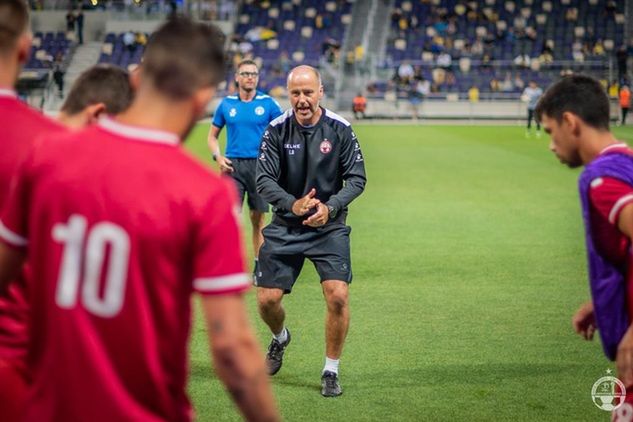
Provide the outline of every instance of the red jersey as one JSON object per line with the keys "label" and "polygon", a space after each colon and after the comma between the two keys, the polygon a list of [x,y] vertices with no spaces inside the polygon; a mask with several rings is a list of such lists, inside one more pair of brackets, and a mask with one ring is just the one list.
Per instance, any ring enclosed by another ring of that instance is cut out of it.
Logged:
{"label": "red jersey", "polygon": [[[631,241],[618,228],[618,221],[620,213],[624,207],[633,201],[633,187],[616,178],[602,177],[592,180],[589,197],[591,204],[590,213],[592,233],[597,251],[612,263],[620,267],[627,280],[627,298],[629,316],[633,321],[633,270],[633,255],[631,251]],[[625,144],[619,143],[607,147],[602,153],[617,151],[628,154],[633,155],[633,151]]]}
{"label": "red jersey", "polygon": [[102,119],[99,124],[79,132],[44,140],[23,163],[1,218],[5,228],[0,234],[6,243],[16,246],[28,245],[28,258],[32,265],[32,341],[28,358],[34,376],[26,421],[66,421],[70,420],[103,421],[183,421],[192,418],[185,390],[187,375],[187,344],[190,328],[190,295],[194,290],[203,294],[225,294],[248,289],[250,278],[246,273],[236,212],[236,195],[230,184],[204,167],[181,148],[177,137],[169,133],[121,124],[109,119]]}
{"label": "red jersey", "polygon": [[[0,88],[0,147],[2,151],[0,155],[0,210],[4,204],[8,195],[11,179],[15,173],[20,162],[32,147],[36,138],[44,134],[63,131],[64,127],[18,100],[14,91]],[[11,283],[6,292],[0,296],[0,359],[23,359],[26,354],[28,337],[27,330],[28,306],[27,306],[24,280],[21,278]]]}

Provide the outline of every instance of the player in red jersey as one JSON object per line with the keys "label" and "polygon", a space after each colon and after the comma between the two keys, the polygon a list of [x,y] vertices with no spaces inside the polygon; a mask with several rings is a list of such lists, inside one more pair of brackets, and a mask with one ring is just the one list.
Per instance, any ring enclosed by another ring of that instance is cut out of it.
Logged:
{"label": "player in red jersey", "polygon": [[75,81],[60,110],[58,120],[70,129],[80,129],[90,124],[96,123],[99,117],[105,114],[112,115],[117,115],[129,107],[134,94],[130,81],[130,76],[128,72],[120,67],[107,64],[99,64],[86,69]]}
{"label": "player in red jersey", "polygon": [[[27,332],[28,304],[26,300],[25,283],[20,275],[17,281],[11,284],[6,295],[0,293],[0,412],[5,422],[21,420],[20,413],[24,406],[28,386],[30,378],[25,361],[28,337]],[[96,65],[83,72],[75,82],[63,105],[58,119],[66,128],[77,129],[96,121],[97,117],[104,112],[115,114],[119,113],[128,107],[133,95],[128,73],[121,68],[109,65]],[[22,111],[19,115],[27,118],[33,111],[18,104]],[[32,144],[33,140],[28,137],[21,140],[26,146]],[[7,128],[13,123],[0,118]],[[41,119],[41,115],[36,112],[35,125]],[[6,180],[3,185],[8,186],[10,181]],[[51,132],[46,130],[44,134]]]}
{"label": "player in red jersey", "polygon": [[587,340],[591,340],[598,329],[606,356],[616,362],[618,376],[627,390],[624,403],[612,403],[620,406],[612,413],[612,420],[621,422],[633,420],[633,317],[633,258],[631,252],[631,240],[633,236],[633,152],[626,144],[619,142],[609,130],[609,101],[604,90],[598,81],[584,75],[572,75],[564,78],[548,89],[536,108],[536,115],[551,138],[550,148],[562,162],[571,167],[585,167],[578,181],[582,206],[589,268],[589,277],[592,300],[582,305],[573,317],[572,322],[575,331]]}
{"label": "player in red jersey", "polygon": [[98,125],[77,133],[46,138],[23,162],[0,220],[0,286],[10,280],[27,252],[33,273],[31,287],[32,322],[28,364],[34,375],[25,420],[30,421],[168,421],[188,421],[193,415],[185,390],[187,375],[187,343],[190,327],[190,296],[194,290],[201,294],[216,370],[247,420],[279,420],[261,353],[249,323],[242,294],[251,284],[245,270],[240,234],[235,214],[236,200],[233,189],[178,146],[205,109],[223,75],[222,41],[217,29],[179,18],[166,23],[154,34],[148,46],[140,72],[133,78],[139,89],[131,107],[115,119],[102,119]]}
{"label": "player in red jersey", "polygon": [[[0,5],[0,146],[0,207],[4,205],[8,195],[11,178],[16,171],[18,164],[30,149],[35,138],[44,133],[64,130],[61,125],[53,121],[19,101],[13,88],[21,67],[26,61],[30,52],[31,38],[28,28],[28,13],[26,5],[22,0],[1,0]],[[26,396],[28,373],[25,362],[28,339],[27,326],[28,310],[24,287],[24,279],[21,273],[11,285],[0,290],[0,419],[4,421],[19,420]]]}

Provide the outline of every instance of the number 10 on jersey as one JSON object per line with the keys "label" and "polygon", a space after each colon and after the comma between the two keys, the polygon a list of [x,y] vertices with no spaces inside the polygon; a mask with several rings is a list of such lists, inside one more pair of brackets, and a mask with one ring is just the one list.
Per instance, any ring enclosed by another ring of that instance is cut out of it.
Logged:
{"label": "number 10 on jersey", "polygon": [[[129,258],[130,244],[129,236],[124,229],[117,225],[109,222],[99,222],[87,231],[87,220],[83,215],[74,214],[69,217],[68,223],[57,223],[52,230],[52,236],[54,240],[64,246],[56,291],[56,304],[62,308],[71,309],[76,307],[79,300],[85,309],[100,317],[113,317],[119,313],[123,305]],[[105,269],[104,286],[100,290],[100,283],[108,246],[110,254],[108,264]]]}

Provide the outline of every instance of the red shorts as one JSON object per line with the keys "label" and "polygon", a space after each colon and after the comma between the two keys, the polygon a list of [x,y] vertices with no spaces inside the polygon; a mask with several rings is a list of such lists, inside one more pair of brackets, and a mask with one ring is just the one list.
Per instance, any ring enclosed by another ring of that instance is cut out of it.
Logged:
{"label": "red shorts", "polygon": [[21,421],[26,404],[29,380],[27,368],[23,360],[16,358],[12,359],[0,358],[0,414],[3,422]]}

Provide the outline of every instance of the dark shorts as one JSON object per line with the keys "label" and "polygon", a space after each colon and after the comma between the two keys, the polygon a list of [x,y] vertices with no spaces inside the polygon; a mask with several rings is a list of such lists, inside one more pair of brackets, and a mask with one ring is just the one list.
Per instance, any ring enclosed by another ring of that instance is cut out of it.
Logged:
{"label": "dark shorts", "polygon": [[261,212],[268,212],[269,207],[266,201],[257,193],[256,184],[256,173],[257,159],[251,159],[229,158],[235,171],[229,174],[235,182],[239,197],[240,205],[243,204],[245,196],[247,195],[247,202],[250,210],[253,210]]}
{"label": "dark shorts", "polygon": [[309,259],[314,264],[322,282],[326,280],[340,280],[351,284],[352,276],[350,249],[350,237],[351,227],[341,224],[333,224],[316,229],[306,228],[294,228],[272,223],[263,229],[264,243],[260,249],[257,272],[255,276],[255,285],[259,287],[278,288],[289,294],[303,266],[305,258]]}

